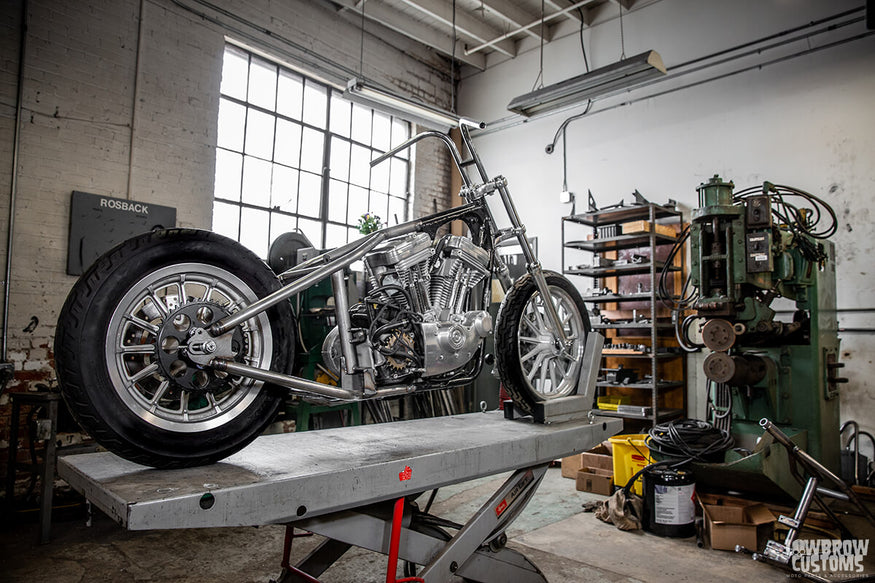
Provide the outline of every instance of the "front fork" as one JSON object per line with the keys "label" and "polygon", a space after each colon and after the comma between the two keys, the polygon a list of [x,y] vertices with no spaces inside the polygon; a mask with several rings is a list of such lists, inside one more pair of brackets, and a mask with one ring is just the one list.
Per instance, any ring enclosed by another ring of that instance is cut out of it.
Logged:
{"label": "front fork", "polygon": [[526,262],[526,268],[535,283],[536,287],[544,301],[544,306],[550,323],[563,345],[568,345],[570,341],[565,333],[563,324],[552,300],[552,296],[541,266],[526,236],[526,229],[520,218],[506,186],[502,185],[498,189],[500,195],[511,223],[512,233],[516,238],[523,252]]}

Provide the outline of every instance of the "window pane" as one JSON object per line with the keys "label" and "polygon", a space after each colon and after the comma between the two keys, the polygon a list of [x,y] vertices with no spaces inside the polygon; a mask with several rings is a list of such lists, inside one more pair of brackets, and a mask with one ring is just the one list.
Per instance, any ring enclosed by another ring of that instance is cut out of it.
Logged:
{"label": "window pane", "polygon": [[277,84],[277,67],[269,62],[257,58],[253,58],[250,68],[248,102],[261,107],[272,110],[275,108]]}
{"label": "window pane", "polygon": [[214,202],[212,224],[212,230],[218,233],[231,238],[237,241],[238,236],[239,222],[239,206],[220,202]]}
{"label": "window pane", "polygon": [[347,244],[347,227],[339,225],[329,224],[326,227],[326,249],[331,249]]}
{"label": "window pane", "polygon": [[240,201],[242,169],[242,155],[237,153],[221,149],[217,149],[216,154],[216,166],[214,192],[215,198],[219,198]]}
{"label": "window pane", "polygon": [[304,128],[303,133],[300,169],[322,174],[323,165],[324,133],[308,128]]}
{"label": "window pane", "polygon": [[406,201],[402,198],[391,196],[389,198],[389,209],[386,224],[393,225],[405,222],[406,218]]}
{"label": "window pane", "polygon": [[371,168],[371,178],[370,185],[371,189],[384,193],[387,193],[389,189],[390,169],[390,161],[386,160],[381,163],[376,165]]}
{"label": "window pane", "polygon": [[271,213],[270,238],[270,242],[271,244],[281,235],[295,230],[297,223],[296,217],[282,214],[280,213]]}
{"label": "window pane", "polygon": [[332,179],[329,184],[328,213],[328,219],[337,222],[346,222],[347,218],[347,191],[348,185],[344,182]]}
{"label": "window pane", "polygon": [[383,152],[390,150],[390,138],[391,128],[389,116],[375,111],[373,118],[373,147]]}
{"label": "window pane", "polygon": [[362,186],[367,187],[369,183],[370,169],[369,163],[371,158],[371,151],[367,148],[356,145],[352,145],[351,153],[350,172],[350,182]]}
{"label": "window pane", "polygon": [[407,197],[408,177],[408,162],[393,158],[391,161],[391,172],[389,193],[396,196]]}
{"label": "window pane", "polygon": [[271,188],[271,208],[293,213],[296,212],[297,202],[298,178],[298,171],[294,169],[279,165],[274,165],[273,170],[273,176]]}
{"label": "window pane", "polygon": [[270,159],[273,151],[274,133],[274,123],[275,117],[270,115],[250,108],[248,111],[248,117],[246,127],[246,136],[245,153],[251,155],[258,156],[263,158]]}
{"label": "window pane", "polygon": [[[397,146],[410,137],[410,128],[409,123],[393,117],[392,124],[392,138],[391,143],[392,147]],[[397,154],[405,159],[409,159],[409,149]]]}
{"label": "window pane", "polygon": [[304,100],[303,121],[320,128],[326,128],[327,117],[327,93],[326,89],[306,80],[304,90]]}
{"label": "window pane", "polygon": [[242,242],[261,256],[266,258],[270,244],[283,233],[299,229],[318,247],[334,247],[362,238],[357,227],[359,218],[368,211],[379,216],[384,224],[394,225],[404,221],[410,213],[408,179],[411,155],[405,151],[371,170],[369,163],[374,157],[409,138],[412,124],[346,100],[340,92],[237,47],[227,46],[223,66],[217,138],[213,222],[215,229]]}
{"label": "window pane", "polygon": [[322,224],[317,221],[310,220],[303,218],[298,218],[298,227],[309,239],[316,249],[322,249]]}
{"label": "window pane", "polygon": [[246,208],[242,208],[241,215],[240,243],[247,247],[257,254],[261,258],[267,258],[269,231],[269,213],[264,210]]}
{"label": "window pane", "polygon": [[319,217],[321,198],[321,176],[304,172],[300,172],[300,185],[298,195],[298,206],[297,213],[313,217]]}
{"label": "window pane", "polygon": [[242,151],[243,144],[246,110],[244,106],[232,102],[226,99],[220,99],[218,126],[217,145],[220,147],[238,151]]}
{"label": "window pane", "polygon": [[299,120],[301,119],[303,104],[303,80],[300,76],[288,71],[282,70],[279,75],[277,98],[277,112],[288,117]]}
{"label": "window pane", "polygon": [[248,54],[244,51],[232,46],[227,46],[224,53],[222,79],[220,89],[221,94],[230,96],[242,100],[246,100],[248,60]]}
{"label": "window pane", "polygon": [[244,159],[242,201],[248,204],[267,207],[270,203],[271,183],[271,165],[269,162],[247,156]]}
{"label": "window pane", "polygon": [[381,218],[383,223],[385,224],[389,218],[388,213],[388,197],[387,195],[371,191],[370,196],[369,211],[374,214],[375,214]]}
{"label": "window pane", "polygon": [[366,144],[370,144],[371,140],[371,126],[372,110],[364,106],[354,103],[352,111],[352,140]]}
{"label": "window pane", "polygon": [[277,119],[275,148],[274,153],[274,161],[290,166],[298,167],[300,162],[301,134],[302,127],[299,124],[281,119]]}
{"label": "window pane", "polygon": [[367,189],[355,186],[350,186],[349,190],[347,223],[351,225],[358,225],[358,221],[361,216],[368,212],[368,193]]}
{"label": "window pane", "polygon": [[329,167],[331,177],[345,181],[349,180],[350,148],[350,143],[344,140],[332,136],[331,145],[330,162]]}
{"label": "window pane", "polygon": [[351,112],[351,103],[341,97],[341,93],[332,92],[330,103],[331,108],[330,117],[330,131],[337,134],[348,138],[350,134]]}

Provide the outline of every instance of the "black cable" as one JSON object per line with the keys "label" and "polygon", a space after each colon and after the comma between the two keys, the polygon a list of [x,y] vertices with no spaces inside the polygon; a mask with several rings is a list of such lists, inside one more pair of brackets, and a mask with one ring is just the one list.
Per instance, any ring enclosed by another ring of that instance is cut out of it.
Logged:
{"label": "black cable", "polygon": [[716,428],[709,423],[699,420],[680,420],[657,425],[651,429],[645,442],[650,450],[661,457],[675,462],[679,465],[693,461],[702,462],[711,462],[713,456],[729,449],[733,446],[734,441],[728,431]]}
{"label": "black cable", "polygon": [[590,69],[585,48],[583,33],[585,24],[585,20],[582,8],[578,7],[577,10],[579,14],[581,23],[580,22],[579,34],[580,44],[585,66],[585,71],[590,73]]}
{"label": "black cable", "polygon": [[686,279],[678,300],[675,300],[672,293],[668,291],[667,280],[672,265],[677,255],[683,248],[690,235],[690,226],[688,225],[682,232],[664,261],[658,280],[657,292],[662,304],[674,311],[679,311],[692,305],[698,297],[698,291],[694,289],[688,292],[689,286],[691,281],[690,276]]}

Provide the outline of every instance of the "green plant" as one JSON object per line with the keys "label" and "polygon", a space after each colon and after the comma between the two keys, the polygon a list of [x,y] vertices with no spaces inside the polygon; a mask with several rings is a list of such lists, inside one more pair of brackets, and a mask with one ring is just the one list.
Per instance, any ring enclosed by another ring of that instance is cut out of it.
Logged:
{"label": "green plant", "polygon": [[359,218],[358,228],[359,232],[366,235],[381,229],[383,225],[379,216],[369,213],[365,213]]}

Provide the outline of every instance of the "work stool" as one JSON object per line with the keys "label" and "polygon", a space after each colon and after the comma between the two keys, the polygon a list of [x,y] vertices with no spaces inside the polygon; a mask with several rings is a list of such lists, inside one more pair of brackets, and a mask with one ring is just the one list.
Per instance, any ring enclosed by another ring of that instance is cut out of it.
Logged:
{"label": "work stool", "polygon": [[[49,542],[52,508],[54,479],[57,462],[57,423],[60,394],[48,391],[9,393],[12,405],[6,487],[6,501],[9,512],[13,512],[15,477],[19,469],[39,473],[41,480],[40,507],[40,543],[45,544]],[[38,431],[34,441],[44,441],[42,461],[35,465],[31,463],[21,463],[17,461],[21,406],[36,407],[45,407],[49,424],[48,431]]]}

